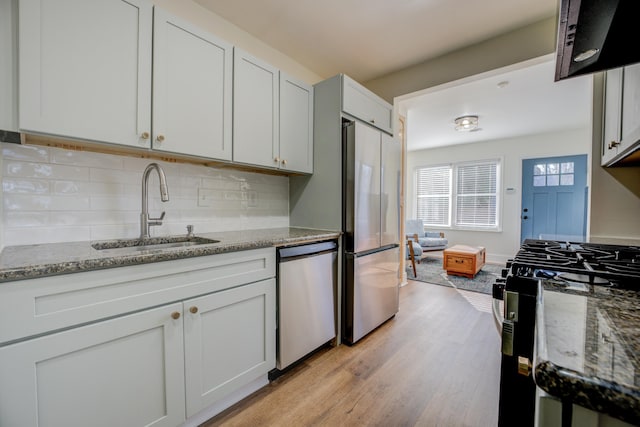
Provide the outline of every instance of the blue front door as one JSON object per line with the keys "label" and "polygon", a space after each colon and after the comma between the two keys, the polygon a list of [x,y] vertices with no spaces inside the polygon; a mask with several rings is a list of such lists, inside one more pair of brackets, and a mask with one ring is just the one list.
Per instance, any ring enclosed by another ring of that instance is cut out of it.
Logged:
{"label": "blue front door", "polygon": [[576,241],[584,241],[586,236],[587,194],[587,155],[557,157],[523,160],[522,183],[521,240],[528,238]]}

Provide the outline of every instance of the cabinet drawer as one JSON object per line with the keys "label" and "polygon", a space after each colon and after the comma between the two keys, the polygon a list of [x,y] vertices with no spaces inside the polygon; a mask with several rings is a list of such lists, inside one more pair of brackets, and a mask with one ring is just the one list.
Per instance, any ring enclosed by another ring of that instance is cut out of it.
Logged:
{"label": "cabinet drawer", "polygon": [[0,284],[0,344],[31,336],[171,302],[193,297],[275,277],[275,248],[260,249],[131,266],[12,282]]}
{"label": "cabinet drawer", "polygon": [[469,256],[446,256],[444,263],[444,267],[446,270],[450,270],[462,272],[467,272],[471,273],[473,270],[475,257]]}
{"label": "cabinet drawer", "polygon": [[343,103],[342,107],[343,111],[389,133],[392,133],[392,106],[382,99],[364,87],[347,76],[343,76]]}

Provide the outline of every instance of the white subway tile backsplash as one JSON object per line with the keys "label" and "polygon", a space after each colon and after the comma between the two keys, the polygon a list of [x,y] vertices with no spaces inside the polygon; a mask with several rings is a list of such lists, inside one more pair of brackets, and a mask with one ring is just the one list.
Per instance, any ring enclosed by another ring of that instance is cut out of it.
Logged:
{"label": "white subway tile backsplash", "polygon": [[4,178],[2,184],[2,190],[6,193],[16,193],[39,194],[48,194],[50,191],[50,185],[49,181],[20,178]]}
{"label": "white subway tile backsplash", "polygon": [[89,177],[89,170],[85,168],[70,166],[14,161],[4,161],[4,176],[13,177],[39,178],[46,179],[73,179],[77,180],[88,181]]}
{"label": "white subway tile backsplash", "polygon": [[56,148],[50,148],[51,154],[51,163],[70,165],[76,165],[86,167],[95,167],[120,170],[124,168],[124,162],[121,156],[103,154],[97,157],[94,153],[82,151],[67,150]]}
{"label": "white subway tile backsplash", "polygon": [[26,162],[38,162],[47,163],[49,160],[49,149],[44,147],[9,144],[2,144],[2,156],[4,159],[15,160]]}
{"label": "white subway tile backsplash", "polygon": [[289,225],[288,208],[288,193],[289,181],[286,177],[194,165],[55,148],[0,143],[2,153],[3,199],[4,215],[2,219],[4,246],[80,240],[100,240],[137,237],[140,233],[139,218],[141,207],[141,180],[143,171],[149,163],[155,162],[161,165],[167,177],[170,199],[167,203],[160,201],[158,175],[152,171],[149,182],[149,208],[151,216],[159,216],[162,211],[167,211],[162,227],[151,227],[151,235],[186,234],[186,224],[194,225],[196,233],[246,229],[285,227]]}
{"label": "white subway tile backsplash", "polygon": [[115,169],[91,168],[89,170],[90,181],[94,182],[113,183],[128,184],[141,183],[142,174],[143,170],[139,171],[130,171]]}
{"label": "white subway tile backsplash", "polygon": [[35,244],[52,243],[70,241],[87,241],[91,240],[90,227],[86,226],[78,227],[51,226],[49,227],[31,227],[27,230],[20,228],[8,228],[4,230],[5,246],[18,245],[28,245]]}
{"label": "white subway tile backsplash", "polygon": [[13,228],[24,227],[42,227],[50,225],[50,212],[15,212],[9,211],[4,213],[4,221],[5,227]]}

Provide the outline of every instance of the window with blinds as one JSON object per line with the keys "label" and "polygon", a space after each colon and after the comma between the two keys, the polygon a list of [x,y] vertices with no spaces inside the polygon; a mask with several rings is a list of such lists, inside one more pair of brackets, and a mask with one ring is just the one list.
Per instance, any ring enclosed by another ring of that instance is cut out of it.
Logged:
{"label": "window with blinds", "polygon": [[498,166],[497,162],[482,163],[458,165],[456,173],[457,178],[456,187],[456,225],[466,227],[498,227],[497,218],[497,180]]}
{"label": "window with blinds", "polygon": [[445,166],[431,167],[418,169],[416,178],[417,200],[417,218],[422,219],[425,225],[432,226],[450,226],[451,210],[451,187],[452,175],[451,166],[447,165]]}
{"label": "window with blinds", "polygon": [[416,217],[423,220],[426,226],[494,229],[499,227],[499,182],[500,164],[499,160],[436,166],[416,169]]}

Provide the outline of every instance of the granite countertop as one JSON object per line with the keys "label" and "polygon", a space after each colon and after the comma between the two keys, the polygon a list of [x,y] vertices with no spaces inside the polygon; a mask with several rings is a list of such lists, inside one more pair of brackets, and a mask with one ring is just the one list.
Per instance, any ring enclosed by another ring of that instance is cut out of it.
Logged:
{"label": "granite countertop", "polygon": [[539,297],[536,324],[536,350],[534,358],[534,379],[539,387],[553,396],[636,425],[640,424],[640,294],[636,291],[581,284],[567,287],[551,280],[540,281],[543,289]]}
{"label": "granite countertop", "polygon": [[163,261],[267,247],[281,246],[316,241],[335,239],[340,236],[340,232],[289,227],[282,228],[234,231],[196,234],[197,237],[218,240],[218,243],[205,244],[183,247],[145,250],[136,252],[100,250],[91,247],[95,242],[74,242],[5,247],[0,254],[0,282],[4,282],[85,271]]}

